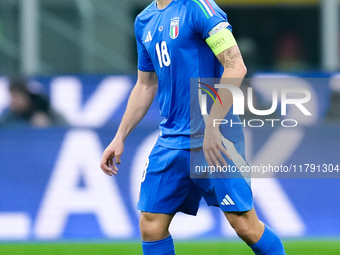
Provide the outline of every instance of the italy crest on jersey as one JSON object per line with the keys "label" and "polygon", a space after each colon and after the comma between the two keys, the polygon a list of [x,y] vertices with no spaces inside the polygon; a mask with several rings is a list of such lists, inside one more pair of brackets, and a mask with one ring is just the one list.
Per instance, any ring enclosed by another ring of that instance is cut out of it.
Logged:
{"label": "italy crest on jersey", "polygon": [[176,39],[178,37],[179,33],[179,18],[175,18],[171,20],[170,27],[170,38],[172,39]]}

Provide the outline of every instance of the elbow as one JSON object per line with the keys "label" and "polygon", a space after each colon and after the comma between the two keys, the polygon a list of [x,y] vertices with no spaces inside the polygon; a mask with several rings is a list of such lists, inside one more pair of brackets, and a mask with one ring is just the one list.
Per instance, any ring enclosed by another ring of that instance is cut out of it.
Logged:
{"label": "elbow", "polygon": [[150,83],[146,85],[145,83],[144,88],[146,92],[147,90],[147,93],[149,93],[154,96],[156,95],[158,88],[158,83]]}
{"label": "elbow", "polygon": [[152,86],[151,90],[153,95],[156,95],[158,88],[158,84],[157,83],[153,86]]}
{"label": "elbow", "polygon": [[239,67],[238,70],[240,78],[244,78],[246,76],[247,72],[247,68],[243,62]]}

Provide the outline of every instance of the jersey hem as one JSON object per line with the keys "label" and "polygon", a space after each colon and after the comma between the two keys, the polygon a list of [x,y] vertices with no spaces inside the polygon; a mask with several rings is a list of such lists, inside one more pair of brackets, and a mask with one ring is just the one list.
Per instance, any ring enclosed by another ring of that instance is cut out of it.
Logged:
{"label": "jersey hem", "polygon": [[195,141],[195,142],[190,140],[190,138],[186,138],[189,139],[189,142],[184,143],[180,143],[178,146],[178,143],[173,143],[169,142],[169,140],[166,141],[162,140],[162,137],[159,137],[156,143],[165,148],[172,149],[180,150],[183,149],[190,149],[203,147],[203,140],[201,141]]}

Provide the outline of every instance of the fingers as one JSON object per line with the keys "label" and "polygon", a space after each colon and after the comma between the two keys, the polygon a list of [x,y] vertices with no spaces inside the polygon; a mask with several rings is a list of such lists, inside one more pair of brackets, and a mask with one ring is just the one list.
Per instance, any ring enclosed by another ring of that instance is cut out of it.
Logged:
{"label": "fingers", "polygon": [[205,155],[207,161],[210,166],[217,166],[219,165],[226,166],[228,165],[225,159],[222,154],[222,153],[226,155],[230,160],[232,159],[230,155],[225,148],[221,145],[220,146],[214,147],[210,147],[209,149],[205,149],[204,151]]}
{"label": "fingers", "polygon": [[213,166],[216,166],[220,165],[219,160],[218,162],[217,155],[215,155],[219,153],[215,151],[210,151],[209,155],[211,160],[213,164]]}
{"label": "fingers", "polygon": [[214,164],[212,160],[211,161],[211,157],[209,153],[209,152],[204,151],[205,156],[206,160],[210,166],[213,166]]}
{"label": "fingers", "polygon": [[102,159],[100,166],[104,173],[110,176],[115,175],[117,175],[118,170],[117,166],[113,163],[114,154],[110,154],[104,151]]}
{"label": "fingers", "polygon": [[232,160],[232,158],[230,154],[228,152],[223,145],[220,144],[218,147],[218,148],[222,153],[228,157],[228,159]]}
{"label": "fingers", "polygon": [[111,169],[115,172],[115,176],[117,174],[118,170],[117,166],[116,166],[114,162],[113,164],[113,159],[112,158],[109,162],[108,160],[108,165],[110,168]]}
{"label": "fingers", "polygon": [[122,155],[118,154],[115,156],[115,163],[119,165],[121,163],[120,158],[120,156]]}
{"label": "fingers", "polygon": [[208,154],[207,161],[210,166],[217,166],[222,165],[220,166],[225,166],[229,165],[227,163],[220,152],[218,151],[209,151]]}
{"label": "fingers", "polygon": [[117,175],[118,171],[118,169],[116,165],[117,164],[119,165],[121,162],[120,158],[124,150],[124,143],[123,141],[114,139],[108,146],[103,153],[102,159],[100,164],[100,168],[102,169],[104,173],[111,176],[113,175]]}
{"label": "fingers", "polygon": [[106,174],[110,176],[115,175],[117,175],[118,168],[117,170],[116,166],[112,167],[112,166],[109,162],[109,160],[106,161],[102,161],[100,165],[100,167],[103,171]]}
{"label": "fingers", "polygon": [[[219,161],[220,163],[221,161],[222,166],[227,166],[227,163],[221,153],[221,152],[225,154],[226,155],[228,154],[229,155],[227,151],[223,148],[224,150],[223,152],[219,147],[219,150],[217,150],[216,154],[215,154],[217,158]],[[227,157],[230,159],[232,158]]]}

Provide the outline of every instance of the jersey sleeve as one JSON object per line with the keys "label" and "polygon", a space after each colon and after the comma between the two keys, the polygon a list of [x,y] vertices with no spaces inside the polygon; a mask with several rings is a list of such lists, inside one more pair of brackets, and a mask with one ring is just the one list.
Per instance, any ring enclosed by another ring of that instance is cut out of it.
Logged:
{"label": "jersey sleeve", "polygon": [[[192,13],[191,12],[191,17],[193,22],[194,30],[199,33],[204,40],[209,37],[209,32],[217,25],[222,22],[228,22],[226,13],[221,10],[213,0],[191,0],[190,4]],[[232,29],[231,25],[228,23],[227,29],[233,30]]]}
{"label": "jersey sleeve", "polygon": [[146,72],[150,72],[155,71],[154,67],[150,58],[149,54],[144,46],[142,42],[142,36],[138,34],[140,30],[138,26],[138,21],[136,18],[135,27],[135,35],[137,44],[138,64],[137,66],[138,70]]}

